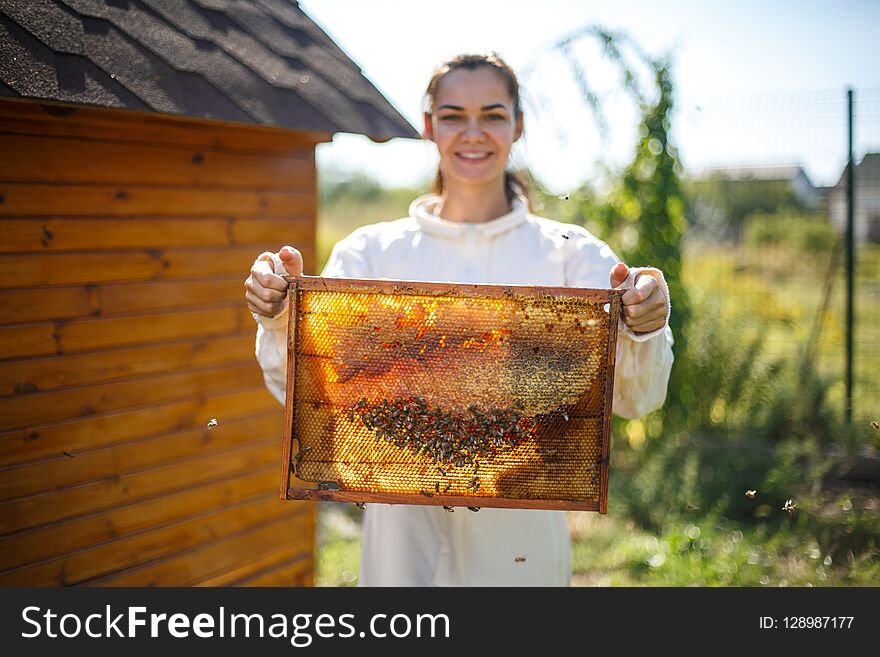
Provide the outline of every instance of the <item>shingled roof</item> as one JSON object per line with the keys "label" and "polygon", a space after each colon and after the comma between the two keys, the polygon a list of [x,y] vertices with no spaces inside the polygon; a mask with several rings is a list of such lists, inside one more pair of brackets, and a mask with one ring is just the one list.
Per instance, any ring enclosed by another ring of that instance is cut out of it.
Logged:
{"label": "shingled roof", "polygon": [[3,0],[0,4],[0,95],[34,98],[326,132],[347,132],[367,135],[380,141],[394,137],[418,137],[418,133],[364,76],[356,64],[292,1],[282,0]]}

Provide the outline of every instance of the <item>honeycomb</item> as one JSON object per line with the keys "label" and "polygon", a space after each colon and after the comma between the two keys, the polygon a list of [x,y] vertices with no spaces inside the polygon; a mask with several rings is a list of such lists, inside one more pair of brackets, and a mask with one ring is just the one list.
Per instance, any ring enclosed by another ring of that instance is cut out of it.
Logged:
{"label": "honeycomb", "polygon": [[378,280],[328,279],[306,276],[291,278],[290,301],[287,455],[290,475],[330,492],[318,497],[290,488],[293,498],[454,505],[605,509],[610,403],[620,293],[616,291],[522,286],[470,285]]}

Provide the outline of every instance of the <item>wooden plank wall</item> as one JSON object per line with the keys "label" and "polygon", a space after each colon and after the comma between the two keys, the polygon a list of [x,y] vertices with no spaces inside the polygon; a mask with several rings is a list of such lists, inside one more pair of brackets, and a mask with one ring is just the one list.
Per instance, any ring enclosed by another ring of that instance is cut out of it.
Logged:
{"label": "wooden plank wall", "polygon": [[303,250],[307,273],[314,273],[316,198],[314,145],[329,136],[128,112],[0,100],[0,485],[0,585],[181,585],[309,585],[313,582],[314,504],[278,500],[283,408],[266,391],[254,355],[255,324],[244,303],[243,281],[256,254],[289,243]]}

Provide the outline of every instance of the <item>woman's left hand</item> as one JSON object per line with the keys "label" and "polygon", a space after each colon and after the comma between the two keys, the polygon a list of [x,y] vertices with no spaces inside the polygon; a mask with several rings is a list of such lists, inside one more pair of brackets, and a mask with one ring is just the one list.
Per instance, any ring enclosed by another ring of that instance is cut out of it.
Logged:
{"label": "woman's left hand", "polygon": [[[643,273],[637,278],[633,287],[625,292],[622,298],[621,318],[630,329],[637,333],[649,333],[663,327],[666,321],[666,304],[664,296],[656,279],[651,274]],[[629,267],[623,263],[619,263],[612,268],[610,275],[611,288],[616,288],[625,281],[629,274]]]}

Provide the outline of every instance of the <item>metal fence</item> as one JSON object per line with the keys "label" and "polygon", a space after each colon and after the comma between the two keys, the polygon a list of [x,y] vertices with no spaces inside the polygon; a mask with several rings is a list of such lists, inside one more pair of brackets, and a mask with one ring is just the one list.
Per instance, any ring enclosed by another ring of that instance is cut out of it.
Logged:
{"label": "metal fence", "polygon": [[[722,293],[735,297],[736,306],[760,325],[765,337],[764,351],[769,356],[797,359],[803,380],[819,375],[829,382],[825,402],[855,422],[869,422],[880,418],[880,88],[701,100],[700,105],[682,106],[680,141],[700,146],[685,153],[691,196],[686,262],[692,275],[715,280]],[[853,231],[848,241],[848,218]],[[722,158],[717,153],[737,154]]]}

